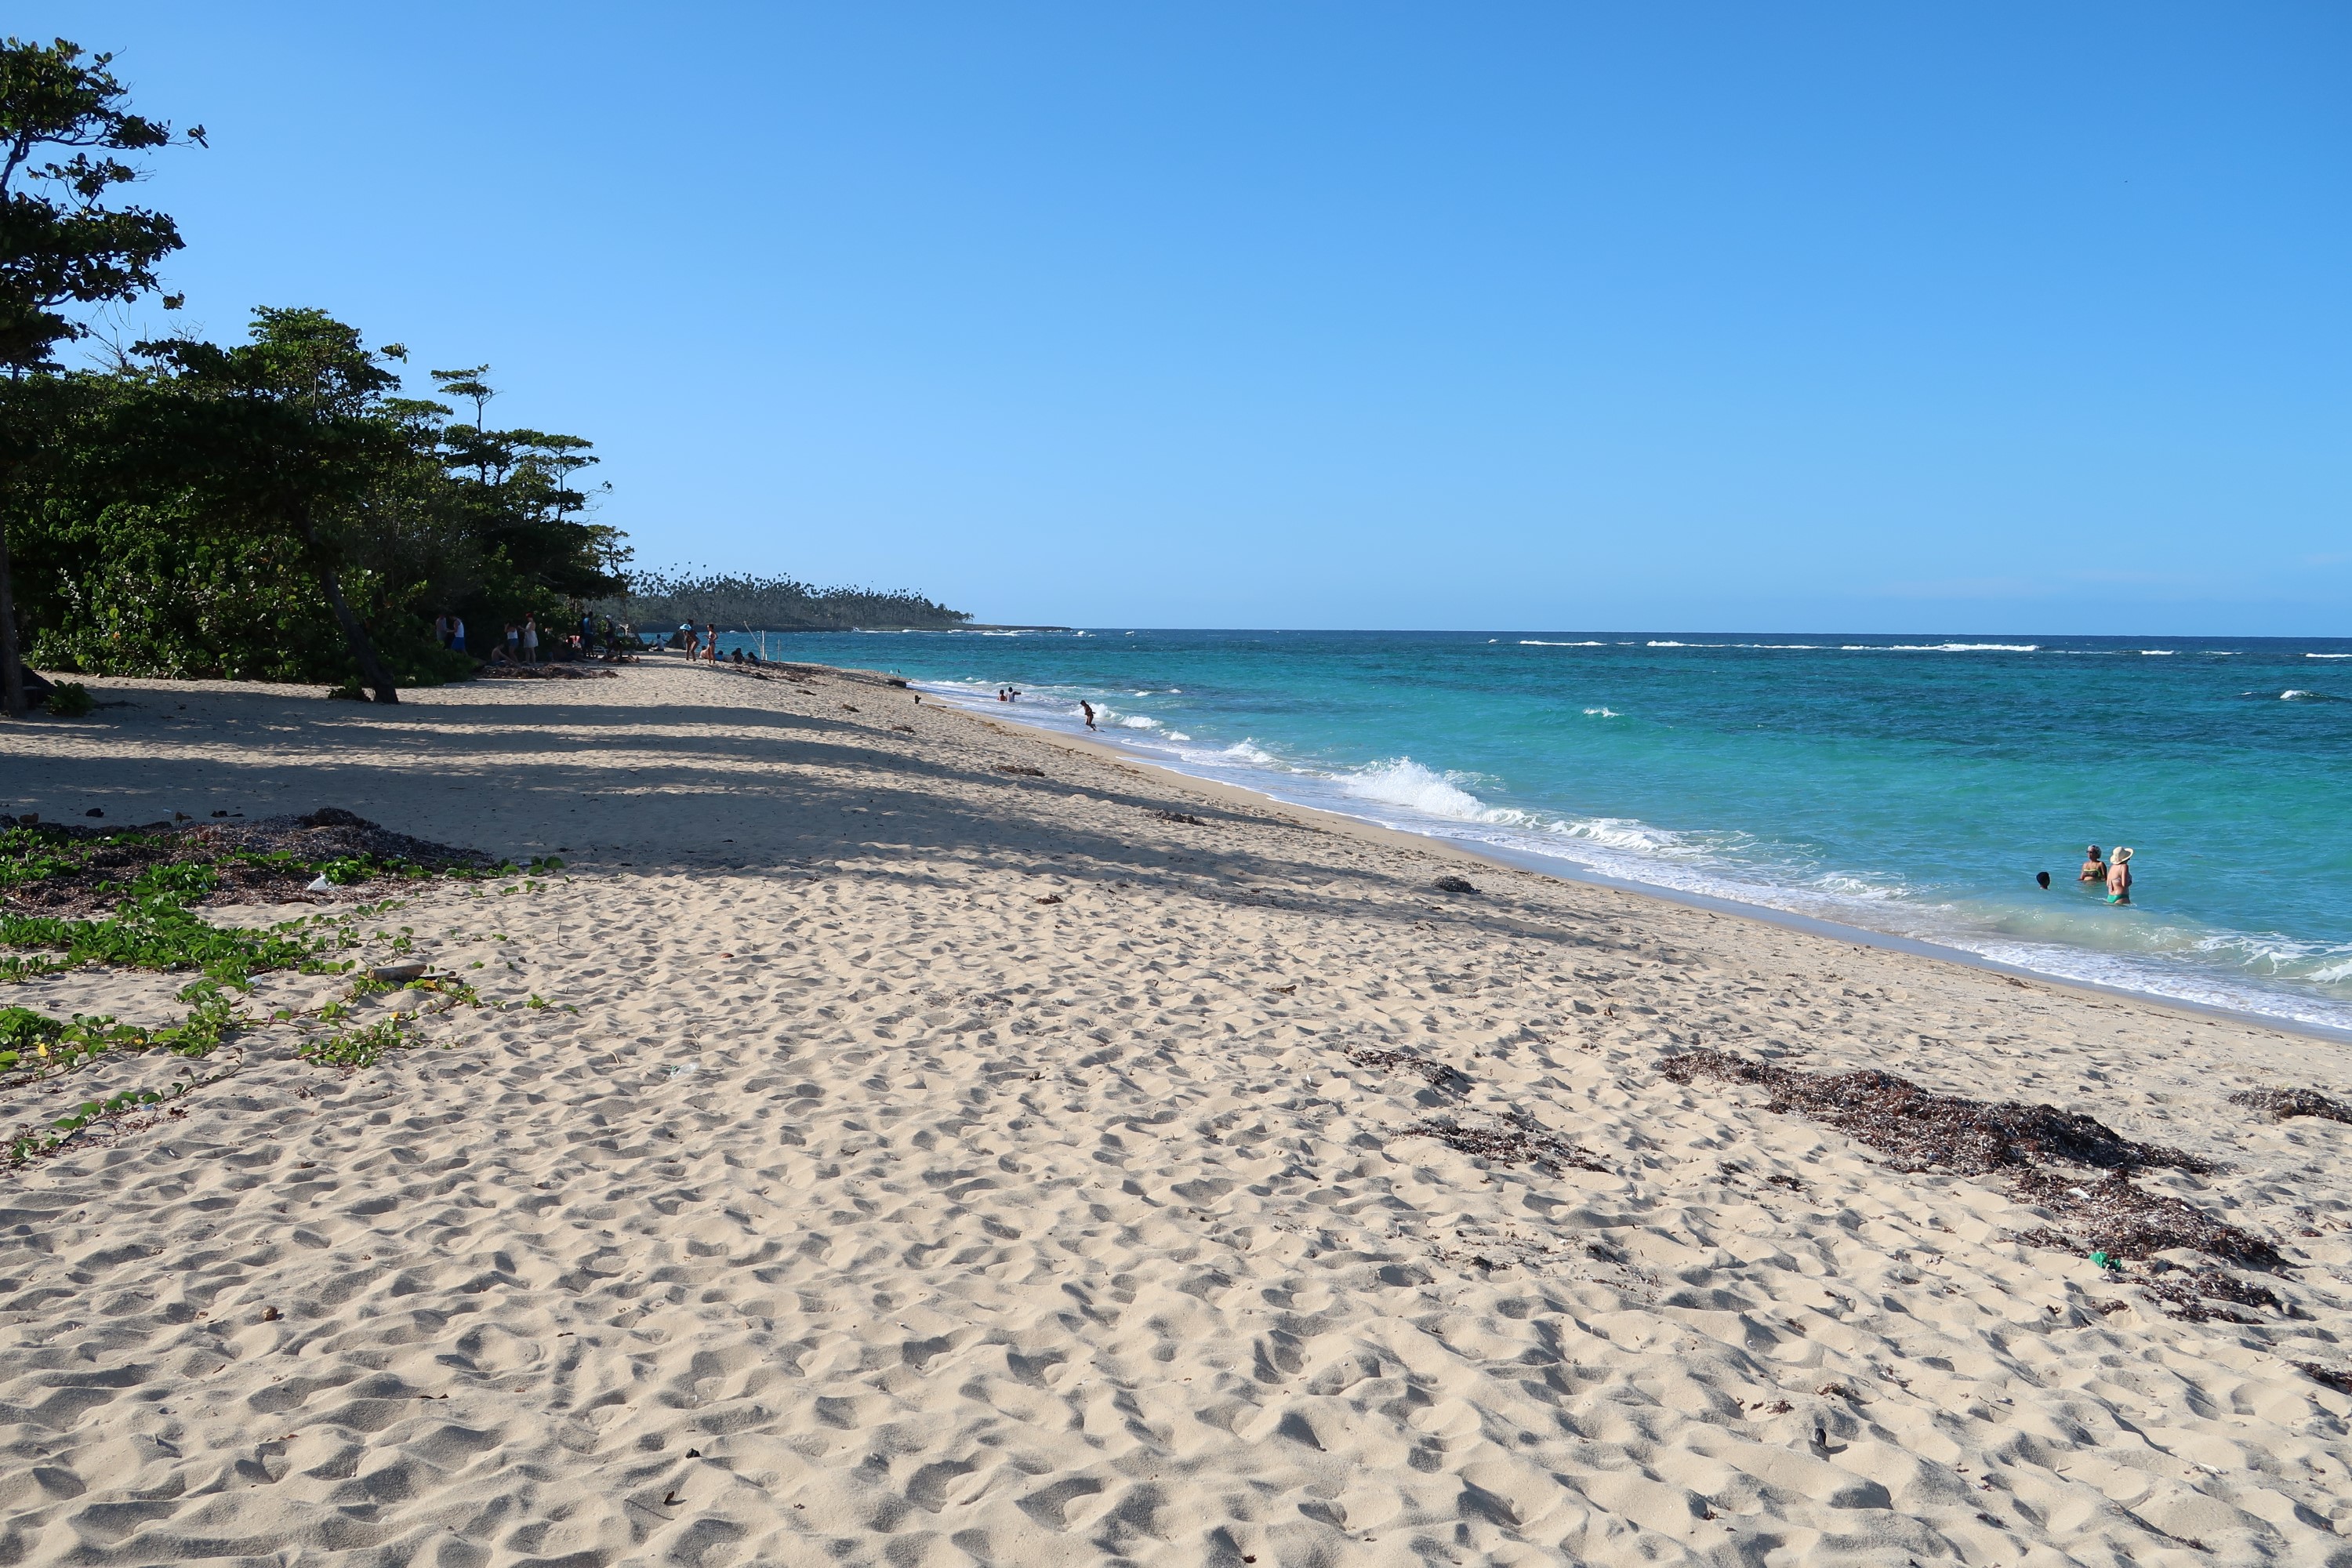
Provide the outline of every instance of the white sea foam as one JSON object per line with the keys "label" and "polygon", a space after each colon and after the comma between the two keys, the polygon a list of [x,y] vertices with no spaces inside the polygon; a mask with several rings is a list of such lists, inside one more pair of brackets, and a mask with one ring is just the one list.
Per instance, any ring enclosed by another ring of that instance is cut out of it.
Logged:
{"label": "white sea foam", "polygon": [[2326,653],[2306,652],[2304,657],[2315,659],[2336,659],[2352,658],[2352,653]]}
{"label": "white sea foam", "polygon": [[1149,730],[1160,728],[1160,721],[1145,715],[1129,715],[1117,720],[1118,725],[1122,728],[1139,730]]}
{"label": "white sea foam", "polygon": [[1171,730],[1167,732],[1167,740],[1175,742],[1188,742],[1192,739],[1188,734]]}
{"label": "white sea foam", "polygon": [[[1999,651],[2027,652],[2039,651],[2039,645],[2021,645],[1990,643],[1946,643],[1935,645],[1883,645],[1885,651],[1928,651],[1949,652]],[[1876,647],[1880,645],[1850,645]]]}
{"label": "white sea foam", "polygon": [[1615,718],[1622,715],[1604,706],[1587,708],[1582,710],[1585,715],[1604,718]]}
{"label": "white sea foam", "polygon": [[1405,756],[1339,776],[1341,790],[1356,799],[1404,807],[1427,816],[1458,821],[1514,826],[1528,820],[1525,812],[1490,806],[1461,786],[1462,774],[1440,774]]}
{"label": "white sea foam", "polygon": [[2290,689],[2280,692],[2280,700],[2290,701],[2318,700],[2322,701],[2331,700],[2324,694],[2306,689]]}
{"label": "white sea foam", "polygon": [[1607,645],[1599,641],[1548,641],[1537,639],[1520,639],[1518,646],[1540,647],[1602,647]]}
{"label": "white sea foam", "polygon": [[1548,832],[1561,837],[1582,840],[1623,852],[1645,856],[1693,853],[1696,847],[1684,836],[1630,818],[1596,817],[1579,819],[1560,819],[1543,825]]}
{"label": "white sea foam", "polygon": [[1881,901],[1899,897],[1908,889],[1899,884],[1892,886],[1869,880],[1862,877],[1843,873],[1827,873],[1813,879],[1813,886],[1836,898],[1874,901]]}

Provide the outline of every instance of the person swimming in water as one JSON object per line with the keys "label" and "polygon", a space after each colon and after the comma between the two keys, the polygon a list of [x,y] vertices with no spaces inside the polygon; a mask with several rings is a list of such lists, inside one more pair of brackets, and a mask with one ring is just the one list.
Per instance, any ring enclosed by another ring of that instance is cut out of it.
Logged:
{"label": "person swimming in water", "polygon": [[2095,843],[2086,847],[2086,858],[2078,876],[2078,881],[2088,884],[2105,883],[2108,876],[2108,868],[2103,858],[2101,847]]}
{"label": "person swimming in water", "polygon": [[2106,901],[2112,905],[2128,905],[2131,901],[2132,874],[2129,864],[2134,852],[2130,847],[2118,847],[2106,874]]}

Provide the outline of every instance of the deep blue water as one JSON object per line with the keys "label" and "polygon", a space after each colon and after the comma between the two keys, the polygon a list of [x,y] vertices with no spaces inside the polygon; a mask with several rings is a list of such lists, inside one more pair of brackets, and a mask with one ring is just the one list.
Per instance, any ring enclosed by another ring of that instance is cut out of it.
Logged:
{"label": "deep blue water", "polygon": [[[1024,693],[1013,718],[1076,729],[1080,698],[1094,701],[1108,732],[1145,756],[1276,795],[1408,829],[1544,857],[1562,868],[1721,897],[1944,943],[2047,973],[2352,1028],[2352,641],[1629,634],[1212,632],[1109,629],[1082,633],[769,636],[773,655],[892,670],[930,690],[1003,712],[992,693],[1010,683]],[[2134,847],[2135,905],[2118,910],[2074,882],[2085,843]]]}

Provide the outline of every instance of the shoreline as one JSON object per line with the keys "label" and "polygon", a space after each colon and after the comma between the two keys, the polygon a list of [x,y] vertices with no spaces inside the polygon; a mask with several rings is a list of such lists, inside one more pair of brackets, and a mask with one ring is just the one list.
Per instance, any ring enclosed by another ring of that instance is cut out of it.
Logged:
{"label": "shoreline", "polygon": [[[1148,753],[1126,749],[1111,739],[1093,739],[1026,721],[1010,713],[1004,716],[1024,732],[1047,742],[1150,768],[1189,785],[1220,791],[1350,828],[1385,835],[1424,847],[1443,847],[1468,862],[1526,871],[1580,886],[1603,888],[1677,906],[1723,914],[1858,945],[2023,980],[2081,994],[2120,999],[2195,1017],[2269,1028],[2332,1044],[2352,1044],[2352,1028],[2059,975],[1991,958],[1961,948],[1739,900],[1609,877],[1564,859],[1412,831],[1188,772]],[[927,690],[945,709],[985,721],[998,717],[982,708],[940,698],[936,691]],[[881,672],[859,671],[883,679]]]}

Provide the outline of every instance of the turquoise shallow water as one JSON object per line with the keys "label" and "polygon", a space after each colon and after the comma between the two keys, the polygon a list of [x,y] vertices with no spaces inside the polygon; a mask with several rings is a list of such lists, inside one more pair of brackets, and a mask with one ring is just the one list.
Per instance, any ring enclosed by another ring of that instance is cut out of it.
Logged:
{"label": "turquoise shallow water", "polygon": [[[992,694],[1008,682],[1024,690],[1016,718],[1075,730],[1080,698],[1097,705],[1107,733],[1154,760],[1296,801],[1630,881],[1751,903],[1950,945],[2042,973],[2352,1029],[2352,641],[1505,633],[1453,634],[1124,631],[845,635],[769,637],[778,656],[886,668],[948,698],[1002,711]],[[2136,906],[2115,910],[2073,880],[2086,842],[2135,847]]]}

